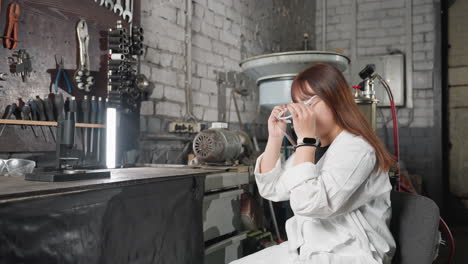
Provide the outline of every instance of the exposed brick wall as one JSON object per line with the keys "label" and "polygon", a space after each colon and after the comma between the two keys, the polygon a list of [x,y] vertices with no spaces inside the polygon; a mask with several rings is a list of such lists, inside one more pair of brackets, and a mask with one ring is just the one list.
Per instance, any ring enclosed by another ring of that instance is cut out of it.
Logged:
{"label": "exposed brick wall", "polygon": [[[237,119],[230,94],[233,88],[250,90],[249,96],[238,96],[242,119],[250,130],[260,137],[266,137],[265,122],[267,113],[258,114],[258,91],[254,83],[240,74],[239,61],[250,56],[279,51],[293,50],[301,47],[302,33],[309,33],[316,49],[321,49],[321,1],[276,1],[195,0],[193,8],[192,43],[193,58],[192,63],[194,115],[204,122],[223,120],[230,122],[231,127],[236,127]],[[147,51],[141,70],[150,77],[155,86],[149,101],[143,103],[141,119],[142,141],[141,159],[146,162],[177,162],[175,158],[184,144],[179,141],[148,140],[149,135],[166,135],[167,123],[171,120],[181,119],[185,113],[185,75],[184,54],[185,18],[184,14],[185,4],[184,0],[142,0],[142,21],[147,33],[146,43]],[[438,187],[440,161],[432,153],[439,151],[433,131],[436,119],[440,114],[435,113],[433,82],[434,50],[434,20],[435,12],[432,0],[413,0],[412,26],[413,62],[413,107],[398,109],[402,137],[401,142],[402,158],[411,173],[421,174],[426,181],[430,194]],[[361,56],[383,55],[397,49],[405,52],[407,41],[405,0],[357,0],[357,17],[353,16],[351,0],[327,0],[327,23],[326,50],[341,49],[345,55],[351,56],[352,43],[356,43],[356,61]],[[380,109],[378,116],[378,133],[392,150],[390,113],[389,109]],[[349,81],[353,79],[352,73],[359,71],[352,66],[345,74]],[[356,24],[356,42],[353,42],[353,28]]]}
{"label": "exposed brick wall", "polygon": [[[232,89],[247,89],[250,93],[246,96],[235,95],[239,104],[242,120],[250,131],[260,138],[266,138],[266,121],[267,113],[258,111],[258,90],[254,82],[240,73],[239,61],[248,57],[278,51],[292,50],[301,47],[303,33],[308,33],[311,41],[314,41],[315,1],[294,1],[266,0],[257,1],[245,0],[194,0],[192,22],[192,71],[193,109],[195,117],[206,124],[215,121],[228,121],[232,129],[238,127],[238,122],[231,96]],[[141,110],[140,125],[142,134],[140,158],[141,162],[172,163],[181,161],[175,159],[183,146],[180,141],[156,140],[154,136],[167,135],[167,125],[170,120],[181,120],[185,114],[185,25],[185,0],[142,0],[142,25],[145,29],[147,51],[141,66],[142,72],[149,76],[155,87],[148,101],[143,102]]]}
{"label": "exposed brick wall", "polygon": [[[441,165],[442,160],[435,160],[437,156],[432,154],[438,151],[436,142],[442,140],[434,137],[433,129],[436,117],[434,103],[433,76],[434,52],[435,42],[434,38],[435,20],[435,13],[433,0],[412,0],[412,25],[413,35],[411,40],[406,37],[406,0],[385,1],[381,0],[356,0],[356,17],[353,16],[352,7],[353,1],[343,0],[327,0],[326,49],[330,50],[341,49],[347,57],[352,55],[353,28],[356,24],[356,59],[351,64],[351,69],[361,56],[385,55],[394,50],[399,50],[405,53],[407,41],[412,41],[413,47],[413,63],[412,67],[413,79],[413,108],[398,108],[398,117],[400,122],[401,158],[411,173],[420,174],[426,182],[428,191],[435,196],[440,186],[439,181],[441,177],[438,170]],[[389,149],[393,151],[391,113],[388,108],[380,108],[377,117],[378,133]],[[318,1],[316,12],[316,46],[321,49],[322,37],[322,1]],[[353,80],[352,72],[356,73],[361,69],[353,69],[353,71],[348,70],[345,74],[348,80]]]}

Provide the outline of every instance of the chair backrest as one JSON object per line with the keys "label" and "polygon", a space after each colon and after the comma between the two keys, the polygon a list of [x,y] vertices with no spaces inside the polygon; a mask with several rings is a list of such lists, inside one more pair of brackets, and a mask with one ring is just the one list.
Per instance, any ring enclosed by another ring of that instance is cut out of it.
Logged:
{"label": "chair backrest", "polygon": [[404,264],[409,263],[427,264],[432,263],[438,244],[438,229],[440,216],[438,206],[430,199],[421,195],[397,192],[391,192],[392,212],[392,218],[390,228],[396,242],[397,248],[392,263]]}

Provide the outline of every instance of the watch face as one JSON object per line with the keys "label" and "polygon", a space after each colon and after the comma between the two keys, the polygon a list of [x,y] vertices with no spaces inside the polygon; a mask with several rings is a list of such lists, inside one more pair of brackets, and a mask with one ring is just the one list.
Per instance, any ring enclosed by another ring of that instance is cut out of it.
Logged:
{"label": "watch face", "polygon": [[316,144],[317,140],[314,138],[304,138],[303,141],[303,143],[310,144]]}

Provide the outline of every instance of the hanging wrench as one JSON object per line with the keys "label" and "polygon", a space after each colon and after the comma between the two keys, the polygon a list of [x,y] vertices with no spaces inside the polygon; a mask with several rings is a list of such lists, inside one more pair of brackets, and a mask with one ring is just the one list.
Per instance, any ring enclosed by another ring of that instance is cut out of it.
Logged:
{"label": "hanging wrench", "polygon": [[125,9],[123,13],[123,17],[125,20],[126,18],[129,23],[132,21],[133,15],[133,0],[125,0]]}
{"label": "hanging wrench", "polygon": [[[100,0],[100,1],[99,5],[102,6],[104,5],[105,0]],[[99,0],[95,0],[93,1],[97,3],[98,1]]]}
{"label": "hanging wrench", "polygon": [[79,66],[74,76],[74,80],[76,85],[78,89],[83,90],[83,88],[86,92],[90,91],[91,87],[94,83],[94,77],[91,76],[90,69],[90,63],[88,51],[89,39],[88,28],[85,20],[80,20],[77,25],[77,33],[79,45],[80,61]]}
{"label": "hanging wrench", "polygon": [[114,6],[114,13],[116,13],[120,16],[122,16],[124,10],[122,4],[122,0],[116,0],[116,2]]}
{"label": "hanging wrench", "polygon": [[114,4],[113,0],[105,0],[105,7],[111,9],[109,10],[113,10],[114,6]]}

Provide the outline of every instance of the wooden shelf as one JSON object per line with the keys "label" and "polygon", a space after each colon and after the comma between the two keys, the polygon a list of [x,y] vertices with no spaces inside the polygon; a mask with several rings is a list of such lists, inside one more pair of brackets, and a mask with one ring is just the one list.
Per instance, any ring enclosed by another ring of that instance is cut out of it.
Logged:
{"label": "wooden shelf", "polygon": [[[0,124],[17,125],[22,125],[43,126],[51,126],[55,127],[57,126],[57,122],[49,121],[38,121],[20,120],[4,119],[0,119]],[[75,125],[76,127],[91,128],[105,128],[105,125],[97,124],[80,123],[76,123]]]}

